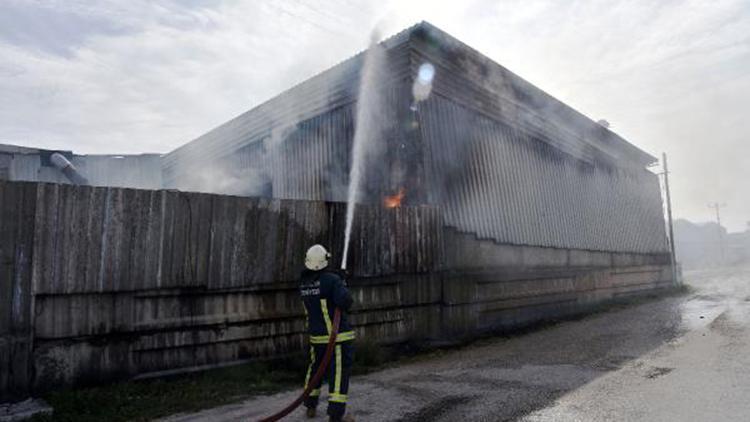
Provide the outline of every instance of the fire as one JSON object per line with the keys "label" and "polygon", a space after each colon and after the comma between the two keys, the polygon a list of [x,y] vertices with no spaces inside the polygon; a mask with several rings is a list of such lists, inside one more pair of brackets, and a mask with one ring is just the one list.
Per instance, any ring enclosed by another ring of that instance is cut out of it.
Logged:
{"label": "fire", "polygon": [[406,193],[404,188],[402,187],[397,194],[390,196],[386,196],[383,200],[383,205],[387,208],[396,208],[401,206],[402,201],[404,198]]}

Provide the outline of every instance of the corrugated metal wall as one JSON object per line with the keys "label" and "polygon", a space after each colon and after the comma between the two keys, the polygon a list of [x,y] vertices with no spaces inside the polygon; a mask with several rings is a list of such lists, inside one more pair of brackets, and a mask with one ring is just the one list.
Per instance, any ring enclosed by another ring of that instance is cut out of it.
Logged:
{"label": "corrugated metal wall", "polygon": [[596,167],[563,153],[524,133],[492,120],[439,96],[434,96],[421,107],[420,118],[426,150],[430,203],[444,207],[446,223],[466,232],[474,232],[481,238],[493,239],[502,243],[603,251],[626,251],[642,253],[665,252],[666,244],[659,186],[655,175],[645,170],[635,173],[611,167]]}
{"label": "corrugated metal wall", "polygon": [[[645,253],[664,252],[666,245],[657,177],[643,169],[650,156],[429,24],[421,24],[387,44],[382,131],[377,140],[376,153],[366,159],[364,202],[375,203],[405,187],[407,204],[430,204],[446,207],[446,220],[460,230],[502,243],[562,248]],[[354,136],[359,73],[363,58],[361,54],[313,78],[165,156],[165,180],[170,188],[294,199],[345,201],[348,182],[351,145]],[[437,67],[432,96],[420,105],[417,115],[410,110],[411,86],[419,65],[428,60]]]}
{"label": "corrugated metal wall", "polygon": [[[170,179],[179,189],[252,196],[263,196],[285,199],[347,201],[348,180],[357,111],[355,103],[349,103],[293,125],[272,130],[253,140],[227,156],[200,164],[186,162],[176,167],[189,169],[196,165],[194,173],[182,175],[180,180]],[[378,203],[383,195],[391,194],[411,178],[416,179],[421,172],[420,154],[414,152],[413,142],[407,142],[411,135],[403,128],[406,123],[400,110],[408,109],[406,81],[394,82],[383,88],[384,108],[378,113],[381,119],[376,143],[367,156],[362,199],[369,203]]]}
{"label": "corrugated metal wall", "polygon": [[[402,85],[395,85],[388,90],[388,104],[395,104],[386,120],[396,123],[384,130],[381,149],[366,161],[367,181],[365,200],[372,203],[402,187],[407,188],[407,203],[428,203],[446,208],[445,221],[460,230],[503,243],[575,249],[645,253],[664,252],[666,247],[659,188],[656,176],[645,170],[622,169],[603,164],[596,166],[558,150],[551,145],[436,94],[420,106],[418,114],[413,116],[404,100]],[[270,136],[246,146],[223,162],[223,166],[245,172],[237,186],[267,186],[256,192],[279,198],[342,201],[346,199],[351,143],[354,133],[355,106],[350,104],[301,122],[274,141]],[[420,128],[416,136],[409,131],[413,117]],[[250,181],[260,177],[266,185]]]}
{"label": "corrugated metal wall", "polygon": [[[280,173],[302,171],[301,166],[328,166],[321,160],[348,158],[348,153],[342,158],[338,152],[341,147],[349,151],[353,134],[352,126],[355,114],[355,102],[359,94],[360,71],[365,56],[361,53],[306,81],[218,127],[164,156],[164,175],[165,187],[172,188],[229,193],[214,188],[223,186],[213,181],[196,180],[196,172],[214,172],[239,151],[250,150],[250,145],[267,140],[266,153],[278,144],[302,142],[313,142],[309,151],[311,155],[295,155],[295,146],[281,148],[292,148],[288,153],[292,157],[277,157],[274,170]],[[387,65],[378,75],[384,91],[406,82],[410,76],[409,62],[410,54],[407,36],[395,36],[387,41]],[[294,185],[284,185],[283,178],[275,198],[296,198],[298,188],[312,189],[312,194],[321,186],[299,186],[301,181],[295,181]],[[320,144],[314,140],[314,136],[324,136],[329,145]],[[305,196],[304,199],[323,199],[316,196]],[[398,95],[403,95],[404,89],[400,86]],[[237,172],[228,176],[238,176]],[[330,113],[334,116],[324,116]]]}
{"label": "corrugated metal wall", "polygon": [[[304,82],[166,155],[164,161],[165,188],[230,194],[271,196],[281,198],[338,201],[346,201],[351,146],[354,133],[361,68],[365,58],[362,53]],[[401,145],[403,132],[396,129],[402,122],[396,104],[407,102],[410,91],[410,52],[407,34],[402,33],[386,41],[386,65],[374,70],[385,103],[380,111],[384,137],[388,146]],[[383,161],[369,168],[365,197],[374,202],[399,184],[394,178],[393,160],[386,156],[385,146],[371,159]]]}
{"label": "corrugated metal wall", "polygon": [[354,128],[355,105],[351,103],[301,123],[285,134],[282,139],[272,141],[273,145],[268,149],[270,181],[274,197],[296,199],[308,199],[346,202],[348,173]]}
{"label": "corrugated metal wall", "polygon": [[159,189],[163,188],[162,175],[161,154],[142,154],[140,155],[84,155],[74,157],[73,162],[88,179],[92,185],[99,186],[122,187],[142,189]]}
{"label": "corrugated metal wall", "polygon": [[604,128],[597,123],[485,56],[439,29],[427,23],[423,23],[413,30],[410,40],[412,63],[416,66],[425,62],[432,63],[436,70],[432,90],[458,103],[539,137],[545,142],[559,149],[588,162],[607,161],[612,165],[622,167],[642,167],[657,160],[613,132]]}

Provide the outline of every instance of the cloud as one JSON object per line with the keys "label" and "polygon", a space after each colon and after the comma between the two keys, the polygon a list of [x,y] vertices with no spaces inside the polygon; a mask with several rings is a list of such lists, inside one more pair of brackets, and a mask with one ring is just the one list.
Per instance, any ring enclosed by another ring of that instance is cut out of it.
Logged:
{"label": "cloud", "polygon": [[[0,101],[0,138],[5,142],[23,143],[45,147],[74,149],[81,152],[166,152],[178,146],[315,73],[341,60],[341,51],[350,54],[366,46],[367,32],[333,28],[332,24],[310,16],[295,4],[271,3],[258,6],[254,3],[218,3],[211,7],[186,8],[176,3],[129,2],[128,9],[110,4],[93,8],[74,3],[51,3],[45,5],[49,15],[82,17],[75,22],[96,22],[95,27],[83,25],[78,36],[68,38],[60,45],[49,46],[44,36],[32,41],[15,42],[6,38],[0,45],[0,90],[5,94]],[[0,11],[3,15],[18,14],[19,5]],[[128,33],[113,35],[110,28],[128,27]],[[64,24],[58,30],[64,33],[74,30]],[[324,33],[319,27],[331,27]]]}
{"label": "cloud", "polygon": [[750,170],[749,125],[744,105],[750,93],[750,6],[739,0],[701,1],[507,1],[471,0],[464,2],[427,0],[370,2],[280,0],[257,2],[207,0],[179,1],[50,1],[32,2],[9,0],[0,5],[0,141],[88,152],[165,152],[367,47],[369,31],[378,21],[384,34],[392,34],[420,20],[428,20],[595,120],[606,117],[615,131],[654,155],[666,150],[670,157],[676,215],[694,220],[711,219],[707,201],[727,201],[726,221],[731,230],[742,229],[750,218],[750,201],[742,188]]}

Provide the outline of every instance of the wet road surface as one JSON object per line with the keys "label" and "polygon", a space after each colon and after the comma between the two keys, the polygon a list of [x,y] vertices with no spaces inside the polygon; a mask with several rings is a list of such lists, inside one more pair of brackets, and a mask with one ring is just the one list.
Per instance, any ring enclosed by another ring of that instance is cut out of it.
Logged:
{"label": "wet road surface", "polygon": [[[666,297],[569,321],[515,337],[490,339],[465,348],[353,379],[350,391],[350,410],[358,421],[493,421],[516,420],[528,422],[553,421],[705,421],[750,420],[750,268],[686,273],[684,281],[694,289],[687,295]],[[260,397],[194,414],[174,416],[168,419],[173,422],[254,420],[282,408],[299,393],[295,391]],[[306,420],[300,409],[284,420]],[[325,406],[321,406],[317,420],[324,421]]]}

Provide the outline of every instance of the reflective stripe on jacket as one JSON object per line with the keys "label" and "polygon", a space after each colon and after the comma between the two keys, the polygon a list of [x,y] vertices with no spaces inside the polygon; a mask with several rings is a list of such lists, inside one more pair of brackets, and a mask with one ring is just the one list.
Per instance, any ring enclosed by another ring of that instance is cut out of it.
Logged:
{"label": "reflective stripe on jacket", "polygon": [[337,339],[337,343],[354,340],[354,333],[348,321],[346,313],[350,308],[353,301],[350,293],[343,279],[338,274],[326,270],[316,271],[304,270],[301,276],[300,287],[300,294],[305,306],[308,322],[308,329],[311,344],[320,344],[327,343],[332,327],[334,311],[338,306],[342,311]]}

